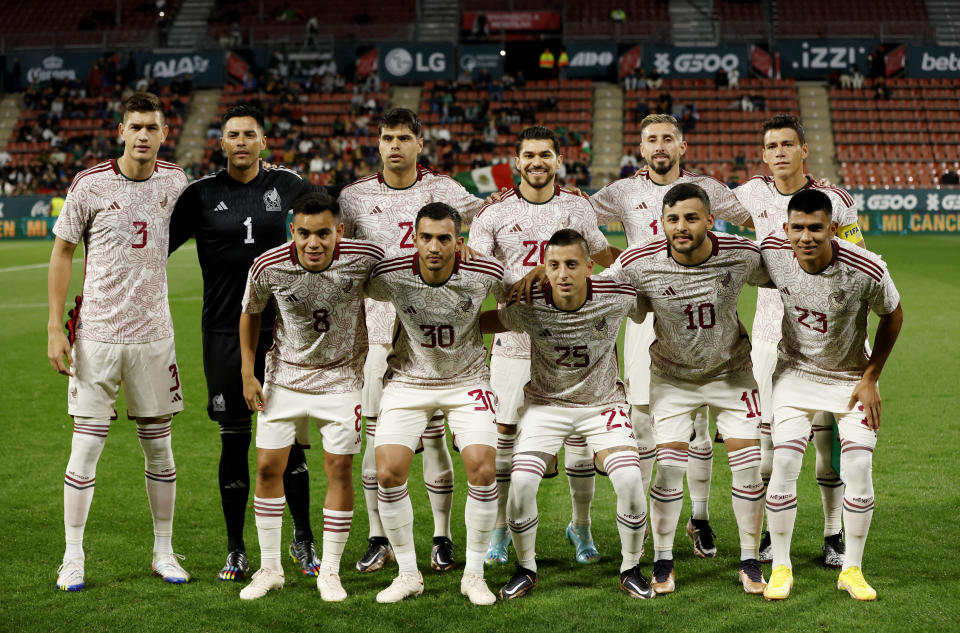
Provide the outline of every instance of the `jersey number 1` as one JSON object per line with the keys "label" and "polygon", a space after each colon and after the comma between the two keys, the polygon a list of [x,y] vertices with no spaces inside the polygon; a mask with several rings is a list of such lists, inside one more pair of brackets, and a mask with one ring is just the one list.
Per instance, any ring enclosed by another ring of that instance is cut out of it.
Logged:
{"label": "jersey number 1", "polygon": [[243,223],[247,230],[245,239],[243,244],[253,244],[255,241],[253,237],[252,230],[252,217],[248,216]]}

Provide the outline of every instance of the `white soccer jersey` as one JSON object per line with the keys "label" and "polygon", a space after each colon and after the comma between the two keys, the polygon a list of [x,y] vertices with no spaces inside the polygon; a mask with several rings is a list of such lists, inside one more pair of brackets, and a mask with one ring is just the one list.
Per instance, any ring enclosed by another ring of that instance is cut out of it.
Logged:
{"label": "white soccer jersey", "polygon": [[590,277],[586,303],[575,311],[564,311],[553,305],[550,284],[534,292],[532,304],[514,303],[499,311],[500,322],[512,330],[528,334],[532,341],[531,377],[524,389],[526,403],[531,404],[564,407],[589,407],[626,403],[625,387],[619,378],[619,365],[616,345],[621,323],[626,316],[640,323],[645,315],[638,306],[637,293],[631,286],[600,277]]}
{"label": "white soccer jersey", "polygon": [[719,232],[707,232],[714,250],[707,260],[697,266],[684,266],[672,259],[667,239],[654,240],[638,248],[632,248],[624,251],[609,271],[610,276],[629,283],[649,302],[655,315],[654,326],[655,340],[650,348],[651,373],[686,381],[705,382],[751,370],[750,341],[737,315],[737,300],[744,284],[759,285],[769,281],[758,246],[749,239]]}
{"label": "white soccer jersey", "polygon": [[[402,189],[391,188],[384,182],[381,171],[342,188],[339,198],[346,237],[369,241],[383,248],[388,257],[415,252],[414,238],[415,232],[414,221],[419,210],[428,203],[442,202],[451,206],[459,213],[465,225],[470,223],[483,205],[483,201],[470,193],[454,179],[417,165],[417,180],[412,186]],[[366,303],[368,332],[371,344],[390,344],[395,318],[391,304],[371,301]]]}
{"label": "white soccer jersey", "polygon": [[384,251],[371,243],[343,239],[337,247],[332,262],[325,270],[318,272],[307,271],[299,262],[294,241],[271,249],[256,259],[250,270],[242,305],[243,313],[259,315],[273,298],[277,315],[273,336],[274,344],[266,354],[265,381],[295,391],[319,394],[347,393],[361,390],[363,381],[363,368],[368,346],[365,322],[363,317],[364,284],[373,266],[384,258]]}
{"label": "white soccer jersey", "polygon": [[663,197],[675,184],[692,183],[704,189],[711,201],[711,211],[717,218],[743,226],[750,218],[749,212],[744,208],[730,189],[722,182],[712,177],[681,169],[679,179],[667,185],[659,185],[649,177],[649,168],[643,168],[630,177],[620,179],[605,186],[591,197],[597,216],[599,224],[604,225],[614,222],[622,223],[629,247],[637,246],[650,239],[661,237],[663,233],[661,222]]}
{"label": "white soccer jersey", "polygon": [[[768,236],[783,232],[783,225],[787,220],[787,205],[794,194],[783,194],[778,190],[773,177],[757,176],[733,190],[737,198],[750,213],[754,221],[758,243]],[[780,341],[783,305],[776,289],[760,288],[758,292],[757,306],[752,331],[753,337],[775,343]],[[811,189],[821,191],[829,197],[832,203],[832,217],[842,227],[856,227],[858,220],[856,203],[851,195],[842,188],[818,186],[812,179],[800,190]]]}
{"label": "white soccer jersey", "polygon": [[414,254],[385,259],[372,270],[367,287],[368,296],[380,301],[391,301],[399,316],[399,326],[393,341],[393,352],[388,359],[386,381],[414,387],[441,389],[489,381],[489,370],[485,361],[486,352],[479,327],[478,318],[485,298],[492,292],[498,300],[503,300],[503,267],[495,260],[483,256],[466,263],[457,259],[452,275],[444,284],[437,286],[426,283],[420,275],[418,254]]}
{"label": "white soccer jersey", "polygon": [[809,274],[801,268],[785,235],[781,233],[763,239],[762,252],[771,278],[778,290],[784,310],[775,379],[785,372],[827,384],[850,384],[860,381],[869,359],[863,344],[867,334],[867,314],[871,309],[879,315],[891,314],[900,303],[899,294],[880,256],[837,239],[833,240],[833,258],[826,269],[816,274]]}
{"label": "white soccer jersey", "polygon": [[[574,229],[586,238],[591,254],[602,252],[609,246],[598,226],[595,213],[589,201],[574,193],[556,186],[553,198],[544,203],[534,203],[525,199],[516,188],[506,193],[500,201],[486,205],[481,209],[470,228],[469,245],[479,253],[494,257],[505,264],[511,278],[520,279],[542,262],[547,242],[556,231],[566,228]],[[525,334],[511,332],[496,335],[492,348],[492,354],[509,358],[530,358],[530,338]]]}
{"label": "white soccer jersey", "polygon": [[77,338],[110,343],[146,343],[174,336],[173,326],[169,308],[166,270],[170,219],[176,200],[187,184],[187,178],[182,169],[173,163],[157,160],[153,174],[146,180],[132,181],[121,173],[116,160],[110,160],[80,173],[74,179],[53,230],[57,237],[74,244],[83,242],[85,254],[82,307],[76,329]]}

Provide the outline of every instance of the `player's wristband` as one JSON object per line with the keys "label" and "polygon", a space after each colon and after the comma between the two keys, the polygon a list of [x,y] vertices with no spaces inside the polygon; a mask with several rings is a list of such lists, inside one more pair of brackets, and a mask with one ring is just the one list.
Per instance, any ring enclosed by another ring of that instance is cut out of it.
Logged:
{"label": "player's wristband", "polygon": [[839,228],[837,234],[839,238],[855,244],[860,242],[863,238],[860,228],[857,222]]}

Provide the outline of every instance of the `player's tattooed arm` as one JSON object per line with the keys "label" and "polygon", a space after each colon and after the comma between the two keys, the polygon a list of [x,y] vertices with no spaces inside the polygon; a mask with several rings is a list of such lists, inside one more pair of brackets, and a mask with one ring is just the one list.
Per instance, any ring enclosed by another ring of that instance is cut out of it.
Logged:
{"label": "player's tattooed arm", "polygon": [[241,374],[244,398],[250,411],[263,411],[265,400],[261,385],[254,374],[255,358],[261,323],[261,314],[241,313],[239,325],[241,356]]}
{"label": "player's tattooed arm", "polygon": [[52,250],[48,274],[48,359],[52,367],[61,375],[72,376],[70,368],[73,363],[70,343],[65,335],[61,321],[63,314],[71,276],[73,255],[77,245],[57,237]]}
{"label": "player's tattooed arm", "polygon": [[480,313],[479,318],[479,325],[482,333],[487,334],[494,334],[504,332],[510,330],[502,322],[499,317],[499,310],[487,310]]}
{"label": "player's tattooed arm", "polygon": [[902,306],[898,304],[894,311],[886,315],[881,315],[879,321],[870,360],[862,378],[852,392],[848,408],[853,409],[858,400],[863,407],[868,426],[875,430],[879,429],[881,418],[881,400],[878,389],[877,384],[884,365],[891,352],[902,326],[903,320]]}

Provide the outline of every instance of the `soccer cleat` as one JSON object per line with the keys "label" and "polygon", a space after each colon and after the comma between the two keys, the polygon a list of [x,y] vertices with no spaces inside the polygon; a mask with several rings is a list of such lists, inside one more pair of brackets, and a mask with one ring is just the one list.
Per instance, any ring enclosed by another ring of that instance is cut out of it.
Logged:
{"label": "soccer cleat", "polygon": [[842,530],[839,533],[825,537],[822,550],[823,556],[823,563],[826,567],[837,568],[841,568],[843,564],[845,552],[845,543]]}
{"label": "soccer cleat", "polygon": [[773,569],[770,579],[763,592],[763,595],[766,600],[783,600],[789,597],[793,582],[792,569],[784,565],[779,565]]}
{"label": "soccer cleat", "polygon": [[282,570],[277,570],[269,568],[261,568],[253,574],[251,582],[240,591],[239,596],[241,600],[252,600],[262,598],[269,592],[273,590],[280,590],[283,588],[285,579]]}
{"label": "soccer cleat", "polygon": [[640,570],[639,564],[633,568],[620,573],[619,582],[621,589],[633,598],[642,599],[649,599],[655,597],[655,593],[652,587]]}
{"label": "soccer cleat", "polygon": [[182,584],[188,582],[190,578],[190,574],[184,570],[178,561],[186,558],[182,555],[171,553],[165,553],[163,554],[156,554],[152,564],[152,568],[154,573],[162,578],[166,582],[174,584]]}
{"label": "soccer cleat", "polygon": [[709,520],[697,520],[691,518],[688,522],[686,528],[686,532],[693,542],[693,550],[695,555],[702,558],[714,558],[717,553],[717,549],[714,540],[714,534],[709,524]]}
{"label": "soccer cleat", "polygon": [[507,600],[514,599],[522,597],[537,586],[538,580],[537,573],[521,566],[518,564],[515,572],[511,579],[499,590],[499,595],[502,599]]}
{"label": "soccer cleat", "polygon": [[508,560],[508,548],[511,541],[511,535],[507,528],[494,528],[485,558],[485,564],[490,565],[505,564]]}
{"label": "soccer cleat", "polygon": [[860,567],[849,567],[841,572],[838,579],[837,588],[840,590],[846,590],[851,597],[857,600],[864,601],[872,601],[876,599],[877,593],[865,580]]}
{"label": "soccer cleat", "polygon": [[84,588],[85,584],[84,577],[84,559],[71,559],[64,561],[58,569],[57,588],[62,591],[68,591],[72,592],[79,591]]}
{"label": "soccer cleat", "polygon": [[300,565],[301,570],[304,575],[312,577],[316,577],[320,567],[320,561],[317,555],[313,541],[295,541],[290,544],[289,553],[291,558]]}
{"label": "soccer cleat", "polygon": [[376,599],[377,603],[396,603],[408,597],[421,595],[423,591],[424,587],[421,573],[417,572],[416,574],[400,573],[387,588],[377,594]]}
{"label": "soccer cleat", "polygon": [[320,593],[321,599],[326,602],[341,602],[347,598],[347,594],[342,585],[338,574],[336,573],[321,569],[317,575],[317,588]]}
{"label": "soccer cleat", "polygon": [[433,537],[433,546],[431,552],[431,568],[437,571],[443,572],[452,569],[456,563],[451,539],[447,537]]}
{"label": "soccer cleat", "polygon": [[391,547],[388,541],[385,537],[370,537],[368,540],[368,548],[356,565],[357,572],[368,573],[377,571],[383,568],[386,563],[394,560],[394,555]]}
{"label": "soccer cleat", "polygon": [[772,562],[773,555],[772,554],[772,544],[769,531],[764,531],[759,546],[758,561],[764,564],[768,564]]}
{"label": "soccer cleat", "polygon": [[239,549],[229,552],[224,566],[218,574],[219,581],[240,581],[244,579],[249,567],[248,560],[244,551]]}
{"label": "soccer cleat", "polygon": [[468,597],[471,603],[475,605],[486,606],[494,604],[496,600],[496,596],[490,591],[482,575],[475,573],[465,572],[462,578],[460,587],[462,594]]}
{"label": "soccer cleat", "polygon": [[651,586],[654,592],[659,595],[675,592],[675,578],[674,563],[672,559],[662,559],[654,562],[653,575],[651,582]]}
{"label": "soccer cleat", "polygon": [[760,562],[756,559],[746,559],[740,561],[739,574],[739,581],[747,594],[762,595],[766,586],[760,566]]}
{"label": "soccer cleat", "polygon": [[567,526],[565,534],[569,543],[575,546],[576,550],[576,561],[583,564],[589,564],[599,562],[599,553],[593,541],[590,526],[574,526],[571,521]]}

